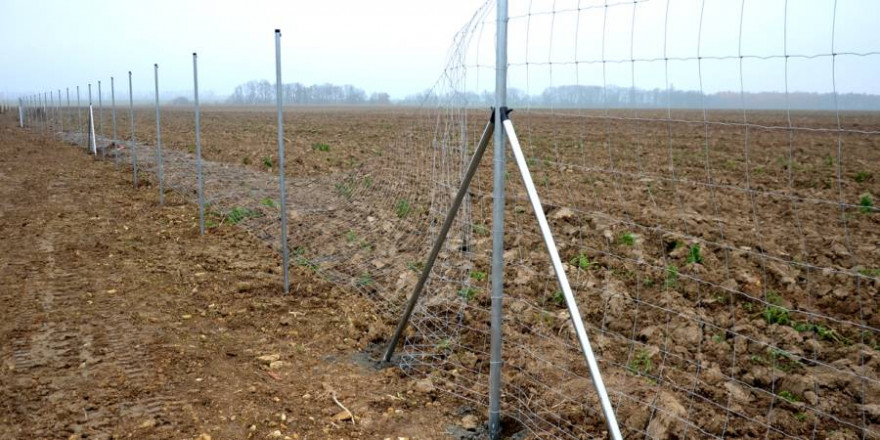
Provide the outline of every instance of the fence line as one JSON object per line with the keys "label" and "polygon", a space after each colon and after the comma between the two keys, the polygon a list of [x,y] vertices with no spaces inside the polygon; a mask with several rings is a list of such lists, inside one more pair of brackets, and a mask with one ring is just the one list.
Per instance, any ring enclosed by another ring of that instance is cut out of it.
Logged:
{"label": "fence line", "polygon": [[[738,4],[736,33],[724,32],[719,19],[730,6],[703,2],[517,2],[509,19],[511,46],[506,88],[524,87],[514,116],[526,162],[543,201],[563,264],[595,348],[624,436],[655,438],[880,438],[880,315],[876,314],[880,275],[877,235],[880,124],[875,114],[846,113],[840,103],[841,75],[857,67],[840,60],[879,60],[880,50],[843,47],[832,30],[830,48],[792,50],[792,16],[806,7],[785,2],[780,22],[750,20],[746,0]],[[193,52],[195,156],[172,147],[162,149],[158,73],[154,64],[156,146],[137,143],[130,71],[129,140],[118,139],[112,77],[113,137],[107,150],[99,83],[98,137],[116,164],[129,164],[137,189],[139,167],[158,180],[160,205],[166,188],[196,200],[201,234],[220,223],[235,223],[282,253],[283,290],[287,292],[291,246],[293,263],[371,297],[391,324],[401,313],[433,240],[448,229],[450,240],[441,247],[396,363],[409,374],[426,375],[449,394],[508,416],[503,428],[543,438],[593,438],[606,436],[603,413],[564,310],[565,293],[557,289],[548,256],[538,251],[543,237],[531,218],[526,189],[516,181],[514,164],[506,164],[503,133],[492,155],[504,196],[491,190],[490,166],[480,166],[451,226],[442,226],[487,120],[473,100],[486,87],[497,22],[487,1],[456,36],[443,74],[426,98],[427,108],[413,111],[403,130],[360,166],[321,174],[285,172],[285,143],[281,96],[280,31],[276,31],[278,176],[221,161],[203,159],[196,56]],[[834,110],[828,114],[799,112],[791,107],[794,84],[814,74],[798,63],[829,63]],[[779,76],[786,104],[776,112],[751,110],[747,98],[753,66],[761,76]],[[52,133],[43,95],[22,99],[24,125]],[[749,52],[749,26],[781,37],[782,54]],[[706,96],[718,87],[728,87],[742,104],[731,113],[710,107]],[[688,78],[700,102],[694,110],[673,105],[674,85]],[[59,133],[70,143],[83,144],[78,85],[76,128],[57,117]],[[544,91],[570,85],[573,104],[537,99]],[[693,53],[679,53],[677,27],[694,28]],[[641,103],[638,91],[655,87],[663,100]],[[577,91],[589,86],[601,89],[598,104]],[[490,289],[504,286],[508,313],[500,320],[501,295]],[[628,107],[618,107],[610,96],[621,89]],[[829,25],[838,30],[840,15],[835,1]],[[490,379],[502,383],[499,394],[489,387]],[[287,237],[288,212],[296,232]],[[506,247],[491,241],[506,234]]]}

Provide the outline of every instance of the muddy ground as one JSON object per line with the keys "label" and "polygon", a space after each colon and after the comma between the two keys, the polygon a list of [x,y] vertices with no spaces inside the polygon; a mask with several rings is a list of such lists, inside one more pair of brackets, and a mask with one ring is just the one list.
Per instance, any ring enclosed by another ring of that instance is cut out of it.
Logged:
{"label": "muddy ground", "polygon": [[10,114],[0,118],[0,336],[4,342],[0,351],[0,439],[69,439],[136,438],[140,439],[349,438],[442,438],[473,410],[451,401],[429,384],[401,375],[399,368],[377,369],[366,354],[376,331],[386,331],[365,298],[323,281],[307,270],[295,270],[291,295],[280,296],[280,258],[264,244],[233,226],[221,226],[200,238],[195,207],[170,194],[165,206],[158,207],[154,189],[148,186],[134,190],[127,174],[114,172],[112,163],[95,161],[80,150],[17,128]]}

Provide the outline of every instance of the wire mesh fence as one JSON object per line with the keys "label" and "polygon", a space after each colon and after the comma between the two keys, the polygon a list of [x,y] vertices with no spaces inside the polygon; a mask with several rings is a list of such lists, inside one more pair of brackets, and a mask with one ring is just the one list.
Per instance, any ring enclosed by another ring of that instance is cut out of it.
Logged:
{"label": "wire mesh fence", "polygon": [[[875,315],[877,290],[876,183],[865,177],[876,174],[877,115],[860,113],[859,97],[850,94],[861,78],[853,70],[872,67],[877,48],[843,47],[833,28],[859,21],[854,11],[824,3],[828,11],[808,10],[800,3],[718,5],[712,2],[556,2],[522,2],[510,17],[510,83],[521,90],[509,96],[528,161],[553,224],[591,334],[597,336],[599,355],[625,436],[676,437],[877,437],[877,323]],[[510,178],[511,221],[505,337],[506,409],[532,432],[541,436],[571,438],[600,436],[601,415],[569,326],[521,185]],[[474,382],[453,381],[457,393],[484,401],[487,303],[479,298],[466,304],[465,319],[449,324],[426,312],[424,325],[411,339],[410,353],[430,370],[470,371]],[[462,60],[446,70],[466,85],[438,91],[432,99],[456,106],[487,102],[479,93],[492,81],[493,22],[485,16],[465,31],[473,37]],[[794,31],[791,18],[823,13],[820,23],[830,29],[830,50],[802,43],[815,29]],[[808,107],[828,112],[804,112],[802,86],[825,71],[829,79]],[[485,269],[486,250],[476,250],[474,265]],[[448,335],[464,344],[445,354]],[[461,361],[461,352],[477,353],[470,363]],[[489,220],[483,208],[471,224]],[[844,87],[833,78],[849,78]]]}
{"label": "wire mesh fence", "polygon": [[[879,49],[841,29],[863,25],[866,13],[845,2],[756,2],[560,0],[511,4],[508,100],[518,132],[605,378],[625,438],[880,438],[880,250],[880,214],[874,202],[880,191],[880,125],[870,95],[857,93],[876,72]],[[289,213],[291,263],[359,291],[374,300],[390,326],[370,331],[370,340],[383,343],[403,309],[489,117],[495,69],[493,4],[486,2],[456,36],[442,76],[417,108],[401,111],[385,135],[352,145],[343,160],[308,166],[334,145],[298,142],[297,112],[288,113],[283,138],[293,165],[286,175],[287,206],[282,205],[273,123],[265,112],[209,110],[200,113],[205,228],[234,223],[281,251],[281,212]],[[509,418],[504,429],[542,438],[596,438],[608,435],[598,402],[516,167],[508,160],[502,410]],[[492,153],[487,152],[435,265],[395,363],[410,374],[430,377],[438,387],[478,407],[487,405],[489,364]],[[199,203],[198,163],[190,110],[161,108],[147,109],[129,110],[104,112],[99,82],[98,141],[122,170],[147,172],[139,185],[162,185]],[[77,103],[48,114],[37,96],[25,102],[24,120],[86,147],[87,119],[82,117],[77,86]],[[263,158],[220,150],[219,145],[260,145]],[[378,122],[352,117],[346,129]],[[109,139],[104,128],[118,124],[122,130]],[[167,149],[156,148],[160,129]]]}

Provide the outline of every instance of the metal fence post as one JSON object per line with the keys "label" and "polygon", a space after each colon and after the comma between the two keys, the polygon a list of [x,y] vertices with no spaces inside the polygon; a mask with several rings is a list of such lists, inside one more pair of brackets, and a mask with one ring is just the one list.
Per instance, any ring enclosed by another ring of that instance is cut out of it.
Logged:
{"label": "metal fence post", "polygon": [[[92,143],[94,142],[93,135],[93,113],[92,108],[93,104],[92,97],[92,88],[91,83],[88,83],[88,120],[88,125],[87,129],[89,138],[87,148],[92,148]],[[96,144],[94,153],[97,155]]]}
{"label": "metal fence post", "polygon": [[119,163],[119,147],[118,142],[117,121],[117,117],[115,99],[115,84],[114,77],[111,76],[111,98],[112,114],[113,136],[113,145],[115,146],[116,150],[114,154],[114,165],[116,169],[118,169]]}
{"label": "metal fence post", "polygon": [[502,330],[503,318],[504,240],[506,151],[505,146],[505,132],[501,127],[506,113],[507,63],[507,40],[508,0],[497,0],[496,21],[496,53],[495,126],[500,129],[495,130],[493,168],[493,221],[491,271],[491,313],[490,344],[489,405],[489,437],[493,440],[500,438],[501,431],[500,410],[501,369],[502,365]]}
{"label": "metal fence post", "polygon": [[40,131],[41,137],[44,133],[45,124],[44,119],[43,100],[43,96],[38,93],[37,96],[37,108]]}
{"label": "metal fence post", "polygon": [[51,121],[49,117],[49,110],[50,110],[48,98],[49,94],[48,92],[43,92],[42,101],[42,107],[44,124],[47,136],[51,136],[51,131],[50,127]]}
{"label": "metal fence post", "polygon": [[102,138],[102,159],[106,159],[106,140],[104,139],[103,126],[103,114],[102,91],[101,82],[99,79],[98,84],[99,113],[98,118],[98,133]]}
{"label": "metal fence post", "polygon": [[193,59],[194,95],[195,124],[195,144],[198,198],[199,210],[199,222],[200,234],[204,236],[205,230],[204,207],[204,194],[202,168],[201,147],[200,124],[200,113],[198,87],[197,53],[193,52]]}
{"label": "metal fence post", "polygon": [[62,116],[66,115],[64,114],[69,114],[70,110],[70,94],[69,87],[67,87],[66,90],[66,105],[64,111],[62,112]]}
{"label": "metal fence post", "polygon": [[158,64],[154,64],[155,97],[156,105],[156,157],[159,186],[159,204],[164,206],[164,174],[162,156],[161,131],[159,97],[158,74]]}
{"label": "metal fence post", "polygon": [[78,137],[78,143],[81,147],[83,140],[82,125],[81,114],[80,91],[80,87],[76,85],[77,99],[77,115]]}
{"label": "metal fence post", "polygon": [[93,108],[92,91],[91,82],[88,85],[88,95],[89,99],[88,112],[88,128],[87,126],[89,140],[87,148],[91,149],[94,155],[97,155],[97,145],[95,137]]}
{"label": "metal fence post", "polygon": [[50,130],[49,131],[48,107],[48,102],[47,93],[43,91],[40,101],[40,106],[42,113],[43,130],[48,137]]}
{"label": "metal fence post", "polygon": [[[50,111],[54,114],[55,114],[54,109],[54,97],[50,90],[47,94],[49,100],[48,103],[48,111]],[[56,125],[56,121],[52,121],[50,117],[50,125],[49,123],[50,129],[50,137],[52,134],[52,130],[51,129]],[[56,115],[56,120],[57,118],[57,113]]]}
{"label": "metal fence post", "polygon": [[60,137],[62,141],[64,137],[64,124],[63,117],[64,115],[62,106],[61,89],[58,89],[58,99],[57,110],[59,125]]}
{"label": "metal fence post", "polygon": [[97,138],[95,128],[95,120],[93,108],[93,105],[90,104],[88,109],[89,115],[88,114],[89,126],[88,128],[89,132],[89,138],[90,140],[89,147],[93,155],[97,156]]}
{"label": "metal fence post", "polygon": [[287,214],[284,155],[283,116],[281,61],[281,53],[280,44],[281,34],[280,29],[275,29],[276,68],[276,78],[278,134],[278,157],[280,188],[281,226],[281,243],[283,263],[283,286],[285,294],[289,293],[289,253],[287,235]]}
{"label": "metal fence post", "polygon": [[130,115],[130,127],[131,133],[129,145],[130,153],[132,157],[133,173],[133,184],[134,188],[138,188],[138,167],[136,146],[135,137],[135,123],[133,107],[132,78],[132,74],[130,70],[128,73],[129,83],[130,109],[129,113]]}

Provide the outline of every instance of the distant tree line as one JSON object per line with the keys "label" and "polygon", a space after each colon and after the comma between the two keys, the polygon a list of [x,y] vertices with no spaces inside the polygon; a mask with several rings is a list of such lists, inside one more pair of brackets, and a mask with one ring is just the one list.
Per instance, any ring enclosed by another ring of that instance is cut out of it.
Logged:
{"label": "distant tree line", "polygon": [[[794,110],[835,110],[837,104],[841,110],[880,110],[880,95],[847,93],[838,95],[836,105],[833,93],[792,92],[788,94],[777,92],[723,92],[701,95],[700,91],[669,89],[638,89],[614,86],[603,87],[597,86],[565,85],[546,88],[539,94],[533,96],[519,89],[509,88],[507,98],[509,107],[560,108],[636,108],[663,109],[667,107],[681,109],[694,108],[735,109],[745,108],[754,109],[784,109],[789,107]],[[414,105],[430,105],[449,102],[462,106],[488,107],[494,104],[494,92],[485,91],[479,94],[472,92],[452,92],[440,95],[429,90],[403,98],[400,103]]]}
{"label": "distant tree line", "polygon": [[[368,96],[364,90],[351,85],[343,85],[325,84],[306,86],[300,83],[282,84],[283,101],[287,104],[324,104],[355,105],[364,104],[385,105],[390,104],[390,96],[386,93],[373,93]],[[276,99],[276,85],[266,80],[261,81],[250,81],[236,87],[233,93],[227,100],[227,104],[240,105],[254,105],[273,104]]]}
{"label": "distant tree line", "polygon": [[[512,88],[508,89],[508,106],[515,108],[634,108],[657,109],[673,108],[678,109],[699,108],[728,109],[784,109],[789,107],[794,110],[835,110],[837,105],[842,110],[860,110],[871,111],[880,110],[880,95],[847,93],[838,95],[836,101],[833,93],[792,92],[788,94],[777,92],[723,92],[704,94],[694,90],[664,89],[644,89],[614,86],[563,85],[546,88],[538,94],[530,94],[520,89]],[[289,83],[282,86],[283,99],[286,104],[319,105],[385,105],[392,104],[389,94],[381,92],[368,95],[364,90],[352,85],[317,84],[308,86],[298,83]],[[452,104],[457,106],[490,107],[494,102],[494,92],[451,92],[439,94],[430,89],[393,102],[404,105],[427,105]],[[274,84],[266,80],[248,82],[238,86],[225,102],[236,105],[266,105],[275,103],[276,91]]]}

